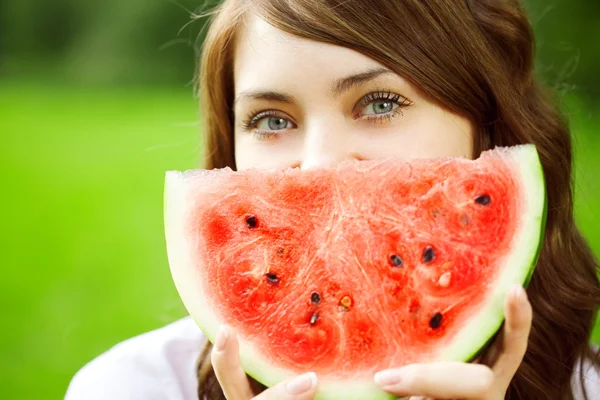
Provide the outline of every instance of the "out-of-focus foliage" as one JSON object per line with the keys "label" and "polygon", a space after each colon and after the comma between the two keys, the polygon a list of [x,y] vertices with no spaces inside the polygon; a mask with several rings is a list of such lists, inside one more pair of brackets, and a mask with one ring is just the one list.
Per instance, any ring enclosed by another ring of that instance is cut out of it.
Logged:
{"label": "out-of-focus foliage", "polygon": [[195,51],[199,46],[198,37],[203,21],[195,20],[191,17],[203,2],[191,0],[112,0],[100,1],[58,0],[47,1],[39,0],[2,0],[0,19],[0,73],[12,75],[35,74],[49,75],[54,79],[86,84],[156,84],[189,80],[193,75],[195,63]]}
{"label": "out-of-focus foliage", "polygon": [[537,67],[540,74],[546,82],[563,91],[574,91],[586,101],[600,101],[600,77],[598,73],[600,66],[600,1],[596,0],[525,0],[536,34],[538,60]]}
{"label": "out-of-focus foliage", "polygon": [[[0,73],[17,74],[34,71],[41,74],[50,74],[76,82],[109,84],[138,83],[154,84],[158,82],[186,82],[192,79],[195,66],[195,52],[200,43],[198,39],[204,20],[194,20],[190,17],[196,12],[210,8],[215,2],[206,3],[200,0],[119,0],[91,1],[69,0],[0,0]],[[600,0],[525,0],[538,37],[539,71],[549,83],[562,89],[575,90],[588,100],[600,97],[600,80],[597,72],[600,68]]]}

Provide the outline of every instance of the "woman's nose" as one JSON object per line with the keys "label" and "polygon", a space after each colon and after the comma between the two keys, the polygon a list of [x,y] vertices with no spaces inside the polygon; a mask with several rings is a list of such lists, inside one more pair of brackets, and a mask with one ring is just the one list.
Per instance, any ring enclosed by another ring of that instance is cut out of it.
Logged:
{"label": "woman's nose", "polygon": [[356,149],[352,149],[352,140],[344,134],[342,124],[337,125],[330,123],[317,125],[308,128],[304,140],[303,158],[301,164],[301,169],[305,169],[334,166],[343,161],[360,158],[356,156]]}

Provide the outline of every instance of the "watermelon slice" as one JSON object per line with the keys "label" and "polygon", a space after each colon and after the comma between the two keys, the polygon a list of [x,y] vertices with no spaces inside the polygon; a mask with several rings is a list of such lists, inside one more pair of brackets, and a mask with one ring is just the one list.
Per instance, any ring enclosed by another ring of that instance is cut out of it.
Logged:
{"label": "watermelon slice", "polygon": [[303,372],[314,371],[319,377],[318,399],[393,399],[373,383],[373,375],[380,370],[410,363],[443,360],[467,361],[476,355],[497,332],[503,321],[503,300],[512,284],[527,284],[536,264],[544,230],[546,196],[544,178],[537,151],[532,144],[486,151],[476,161],[458,158],[402,162],[398,160],[348,161],[333,168],[235,171],[228,169],[166,172],[166,238],[172,276],[183,301],[194,320],[212,342],[222,322],[237,330],[243,367],[253,377],[268,386]]}

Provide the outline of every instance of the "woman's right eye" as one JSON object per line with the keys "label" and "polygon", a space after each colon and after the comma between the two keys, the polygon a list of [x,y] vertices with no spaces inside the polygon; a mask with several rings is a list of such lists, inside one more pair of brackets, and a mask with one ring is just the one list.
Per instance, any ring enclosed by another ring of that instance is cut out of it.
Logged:
{"label": "woman's right eye", "polygon": [[295,123],[289,118],[282,116],[280,112],[273,110],[267,110],[261,112],[249,114],[246,120],[242,122],[242,128],[246,131],[252,133],[254,137],[260,140],[270,140],[278,138],[290,129],[293,129],[297,127]]}
{"label": "woman's right eye", "polygon": [[280,117],[276,117],[270,116],[272,117],[264,117],[256,123],[256,129],[263,131],[271,130],[275,131],[280,130],[289,129],[293,128],[293,123],[285,118]]}

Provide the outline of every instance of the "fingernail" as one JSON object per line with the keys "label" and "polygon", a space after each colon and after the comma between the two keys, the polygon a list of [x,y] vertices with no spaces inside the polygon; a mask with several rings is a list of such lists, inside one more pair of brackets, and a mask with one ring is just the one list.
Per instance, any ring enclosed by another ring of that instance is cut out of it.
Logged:
{"label": "fingernail", "polygon": [[387,370],[381,371],[375,374],[374,379],[375,383],[381,386],[387,386],[396,385],[402,381],[402,375],[401,371],[394,369],[390,369],[392,370]]}
{"label": "fingernail", "polygon": [[227,342],[228,336],[228,328],[226,325],[222,325],[219,330],[216,341],[214,346],[216,351],[222,351],[225,347]]}
{"label": "fingernail", "polygon": [[525,300],[526,296],[526,294],[524,288],[520,285],[518,285],[514,287],[512,292],[513,296],[513,298],[519,302],[523,302]]}
{"label": "fingernail", "polygon": [[311,372],[299,376],[293,379],[287,383],[286,388],[287,393],[293,395],[299,395],[304,393],[312,389],[316,386],[317,382],[317,377],[315,373]]}

